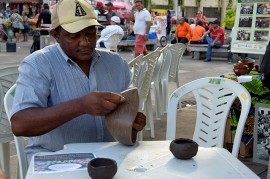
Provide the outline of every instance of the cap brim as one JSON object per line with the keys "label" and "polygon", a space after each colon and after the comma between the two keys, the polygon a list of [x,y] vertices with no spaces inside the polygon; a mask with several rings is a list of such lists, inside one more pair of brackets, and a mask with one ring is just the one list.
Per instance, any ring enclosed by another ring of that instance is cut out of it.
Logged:
{"label": "cap brim", "polygon": [[61,25],[63,29],[65,29],[67,32],[72,33],[76,33],[88,27],[93,26],[102,26],[102,25],[98,23],[96,19],[84,19],[71,23],[67,24],[63,24]]}

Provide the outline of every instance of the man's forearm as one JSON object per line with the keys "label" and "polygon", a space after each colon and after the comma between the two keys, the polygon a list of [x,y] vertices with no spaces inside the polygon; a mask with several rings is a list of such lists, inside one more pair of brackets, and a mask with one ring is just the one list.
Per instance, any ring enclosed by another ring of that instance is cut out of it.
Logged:
{"label": "man's forearm", "polygon": [[45,108],[31,108],[25,109],[14,114],[11,119],[12,129],[15,135],[20,136],[38,136],[46,133],[71,120],[76,117],[83,114],[84,113],[80,105],[79,99],[76,99],[71,101],[63,103],[53,107]]}
{"label": "man's forearm", "polygon": [[130,15],[130,19],[133,23],[135,21],[134,12],[134,10],[131,10]]}
{"label": "man's forearm", "polygon": [[151,25],[151,22],[147,22],[146,30],[146,34],[149,34],[150,29]]}

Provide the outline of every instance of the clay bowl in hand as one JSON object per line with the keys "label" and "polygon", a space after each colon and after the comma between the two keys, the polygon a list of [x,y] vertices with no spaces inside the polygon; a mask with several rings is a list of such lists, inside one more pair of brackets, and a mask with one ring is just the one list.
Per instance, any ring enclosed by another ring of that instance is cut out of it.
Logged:
{"label": "clay bowl in hand", "polygon": [[198,150],[198,144],[194,141],[190,139],[180,138],[172,141],[170,145],[170,150],[172,153],[176,158],[185,160],[189,159],[193,157],[197,154]]}
{"label": "clay bowl in hand", "polygon": [[246,65],[242,63],[237,63],[233,65],[233,69],[244,69],[248,68],[248,65]]}
{"label": "clay bowl in hand", "polygon": [[247,68],[241,68],[237,69],[233,69],[234,73],[238,76],[247,74],[249,71],[249,69]]}
{"label": "clay bowl in hand", "polygon": [[127,145],[132,145],[136,142],[137,136],[137,131],[133,130],[133,126],[139,107],[139,99],[138,92],[137,88],[132,88],[120,93],[126,100],[124,103],[118,105],[118,107],[112,112],[105,116],[105,124],[107,128],[110,133],[114,138],[115,139],[121,143]]}
{"label": "clay bowl in hand", "polygon": [[117,170],[117,164],[115,160],[107,158],[93,158],[88,164],[88,170],[89,176],[93,179],[112,179],[115,174],[116,174]]}
{"label": "clay bowl in hand", "polygon": [[250,72],[253,68],[255,63],[255,60],[251,60],[245,59],[247,60],[242,60],[238,61],[238,63],[242,63],[243,64],[248,65],[248,66]]}

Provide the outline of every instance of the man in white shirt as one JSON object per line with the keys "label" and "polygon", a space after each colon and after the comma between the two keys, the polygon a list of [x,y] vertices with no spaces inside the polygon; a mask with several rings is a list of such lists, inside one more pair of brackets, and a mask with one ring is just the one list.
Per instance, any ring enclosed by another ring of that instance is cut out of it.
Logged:
{"label": "man in white shirt", "polygon": [[108,42],[102,42],[105,41],[111,36],[114,34],[121,34],[121,39],[119,39],[119,41],[121,40],[124,34],[124,33],[123,29],[119,26],[120,22],[121,22],[119,17],[115,16],[111,17],[110,25],[111,23],[111,25],[106,26],[106,28],[101,31],[101,36],[98,40],[97,43],[97,47],[110,48],[111,44]]}
{"label": "man in white shirt", "polygon": [[[146,47],[146,41],[148,40],[148,36],[151,25],[151,17],[149,11],[147,11],[144,7],[142,0],[136,0],[134,5],[130,14],[130,20],[134,22],[135,21],[133,28],[134,32],[135,36],[136,34],[135,53],[135,57],[143,53],[144,55],[148,54]],[[137,9],[136,13],[135,10],[135,9]]]}

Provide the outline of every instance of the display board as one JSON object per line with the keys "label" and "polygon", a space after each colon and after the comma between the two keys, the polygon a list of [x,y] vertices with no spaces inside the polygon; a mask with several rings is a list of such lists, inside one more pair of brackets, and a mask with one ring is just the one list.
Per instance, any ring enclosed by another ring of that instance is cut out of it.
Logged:
{"label": "display board", "polygon": [[238,0],[236,14],[235,22],[234,26],[231,47],[231,51],[234,53],[243,53],[260,54],[264,54],[268,43],[270,38],[270,32],[269,34],[270,26],[270,0]]}

